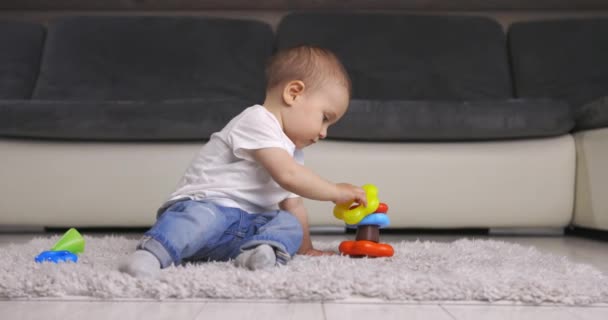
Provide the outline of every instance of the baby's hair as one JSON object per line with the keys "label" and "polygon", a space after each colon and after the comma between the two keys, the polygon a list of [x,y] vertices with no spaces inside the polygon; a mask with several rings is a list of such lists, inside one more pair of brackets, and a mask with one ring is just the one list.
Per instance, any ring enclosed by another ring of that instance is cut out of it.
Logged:
{"label": "baby's hair", "polygon": [[308,45],[301,45],[280,50],[270,58],[266,67],[267,87],[267,91],[293,80],[300,80],[304,82],[308,89],[318,88],[328,80],[336,80],[347,89],[349,96],[351,95],[352,87],[351,81],[346,69],[334,53],[327,49],[316,46]]}

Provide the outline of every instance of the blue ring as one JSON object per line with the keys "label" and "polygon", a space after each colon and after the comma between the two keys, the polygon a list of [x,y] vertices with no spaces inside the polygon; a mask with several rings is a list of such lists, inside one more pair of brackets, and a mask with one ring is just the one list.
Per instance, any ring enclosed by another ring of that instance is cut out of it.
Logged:
{"label": "blue ring", "polygon": [[380,228],[384,228],[388,226],[390,224],[390,220],[387,214],[379,213],[375,213],[369,215],[362,219],[359,223],[355,225],[351,225],[347,224],[347,228],[355,229],[359,226],[370,225],[376,225],[380,227]]}

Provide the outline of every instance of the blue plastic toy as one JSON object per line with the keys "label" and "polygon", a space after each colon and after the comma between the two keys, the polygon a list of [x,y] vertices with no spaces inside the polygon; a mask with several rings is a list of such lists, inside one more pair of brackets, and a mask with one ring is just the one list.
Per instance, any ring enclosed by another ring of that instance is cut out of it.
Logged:
{"label": "blue plastic toy", "polygon": [[50,262],[58,263],[61,262],[72,262],[76,263],[78,260],[78,256],[68,251],[64,250],[65,251],[44,251],[37,256],[36,256],[35,260],[37,263]]}

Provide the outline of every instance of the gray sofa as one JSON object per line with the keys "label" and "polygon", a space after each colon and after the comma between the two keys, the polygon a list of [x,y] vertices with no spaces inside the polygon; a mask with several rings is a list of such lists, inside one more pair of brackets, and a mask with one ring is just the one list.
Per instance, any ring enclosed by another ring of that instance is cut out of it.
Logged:
{"label": "gray sofa", "polygon": [[[344,119],[330,129],[328,139],[306,150],[306,164],[330,180],[377,184],[381,201],[389,204],[392,227],[455,228],[562,228],[572,225],[608,231],[608,201],[599,196],[608,186],[608,172],[603,165],[608,155],[608,110],[603,99],[608,64],[600,58],[608,52],[608,20],[588,19],[513,23],[506,31],[493,19],[476,16],[399,15],[377,14],[299,13],[285,15],[275,29],[260,21],[203,17],[149,16],[81,16],[56,18],[46,26],[19,22],[0,22],[0,45],[11,49],[0,53],[0,178],[0,226],[147,226],[153,223],[157,206],[168,196],[195,153],[210,135],[247,106],[264,101],[263,65],[274,49],[309,42],[331,48],[341,57],[353,80],[353,101]],[[331,204],[307,201],[312,226],[342,224],[331,215]]]}

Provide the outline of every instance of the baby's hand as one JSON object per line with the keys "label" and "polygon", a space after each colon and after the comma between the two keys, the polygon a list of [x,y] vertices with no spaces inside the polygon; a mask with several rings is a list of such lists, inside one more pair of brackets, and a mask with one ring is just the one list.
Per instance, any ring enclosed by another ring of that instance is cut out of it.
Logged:
{"label": "baby's hand", "polygon": [[336,197],[333,201],[334,203],[339,204],[354,201],[357,203],[362,204],[365,208],[367,205],[367,199],[365,190],[360,187],[345,183],[337,183],[336,186],[338,191]]}

